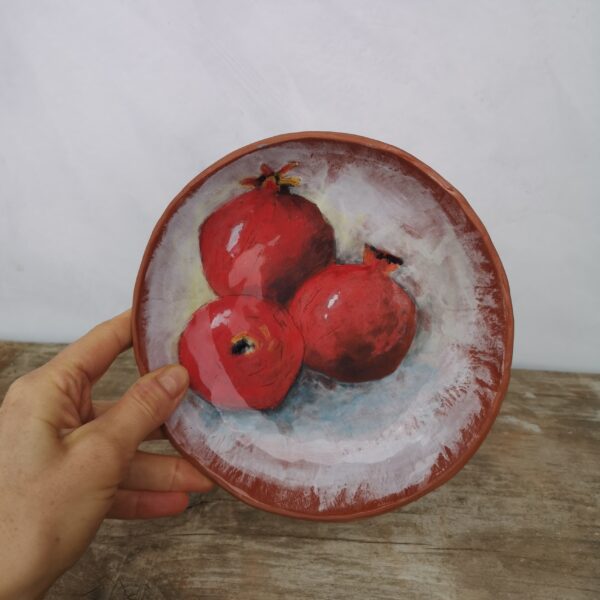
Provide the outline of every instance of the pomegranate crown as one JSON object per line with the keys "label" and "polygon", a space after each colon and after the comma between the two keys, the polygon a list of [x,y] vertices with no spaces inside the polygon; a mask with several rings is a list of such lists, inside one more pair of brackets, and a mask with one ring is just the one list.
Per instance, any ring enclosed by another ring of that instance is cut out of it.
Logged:
{"label": "pomegranate crown", "polygon": [[386,273],[391,273],[398,269],[404,262],[402,258],[391,254],[385,251],[375,247],[369,244],[365,244],[363,251],[363,264],[371,265],[381,270]]}
{"label": "pomegranate crown", "polygon": [[300,184],[300,178],[286,175],[289,171],[298,166],[299,162],[291,161],[284,165],[279,170],[274,170],[268,165],[264,163],[260,166],[260,170],[261,174],[257,177],[244,178],[239,182],[243,185],[263,189],[269,189],[286,192],[290,188]]}

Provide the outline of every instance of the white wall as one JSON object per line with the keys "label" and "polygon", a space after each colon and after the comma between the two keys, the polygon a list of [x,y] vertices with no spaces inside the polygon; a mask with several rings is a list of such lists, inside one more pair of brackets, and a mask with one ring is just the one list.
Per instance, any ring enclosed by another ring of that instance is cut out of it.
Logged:
{"label": "white wall", "polygon": [[129,305],[137,269],[150,231],[169,200],[195,174],[227,152],[252,141],[278,133],[311,129],[346,131],[370,136],[400,146],[430,164],[464,193],[487,226],[506,267],[512,288],[516,320],[515,364],[521,367],[600,371],[600,3],[592,1],[329,1],[325,0],[230,2],[104,0],[100,2],[0,2],[0,338],[21,340],[66,341]]}

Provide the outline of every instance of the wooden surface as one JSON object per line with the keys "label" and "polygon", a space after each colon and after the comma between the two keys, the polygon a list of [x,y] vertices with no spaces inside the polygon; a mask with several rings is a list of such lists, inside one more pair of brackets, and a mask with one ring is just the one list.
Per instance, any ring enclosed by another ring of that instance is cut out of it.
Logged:
{"label": "wooden surface", "polygon": [[[82,560],[56,583],[48,597],[52,599],[86,598],[99,600],[144,599],[354,599],[369,600],[400,599],[600,599],[600,376],[516,370],[513,374],[510,390],[492,432],[469,464],[446,485],[407,507],[376,518],[344,524],[325,524],[292,520],[251,509],[222,491],[195,497],[183,516],[150,522],[106,522]],[[0,343],[0,398],[12,379],[48,360],[60,346]],[[137,376],[130,351],[120,358],[96,389],[96,399],[116,399]],[[152,442],[151,449],[165,451],[165,442]]]}

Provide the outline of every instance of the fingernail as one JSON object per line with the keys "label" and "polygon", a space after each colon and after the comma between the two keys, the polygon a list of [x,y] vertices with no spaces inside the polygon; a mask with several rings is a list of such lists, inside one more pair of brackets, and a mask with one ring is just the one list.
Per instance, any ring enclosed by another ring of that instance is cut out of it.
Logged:
{"label": "fingernail", "polygon": [[173,397],[178,395],[188,386],[188,375],[186,369],[178,365],[176,366],[168,367],[158,376],[158,381],[163,388]]}

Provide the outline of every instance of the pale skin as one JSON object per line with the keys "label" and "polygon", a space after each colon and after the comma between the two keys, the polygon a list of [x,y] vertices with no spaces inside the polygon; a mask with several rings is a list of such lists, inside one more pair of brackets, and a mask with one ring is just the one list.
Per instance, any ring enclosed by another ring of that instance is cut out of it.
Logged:
{"label": "pale skin", "polygon": [[81,556],[105,518],[134,519],[176,515],[187,508],[190,492],[207,492],[213,487],[213,483],[182,458],[149,454],[138,450],[141,441],[159,436],[158,429],[180,402],[188,386],[188,374],[182,366],[170,365],[141,377],[117,403],[95,405],[92,401],[92,387],[118,355],[131,345],[130,311],[128,311],[94,328],[82,338],[69,346],[44,366],[16,380],[10,387],[0,410],[0,600],[42,598],[51,584]]}

